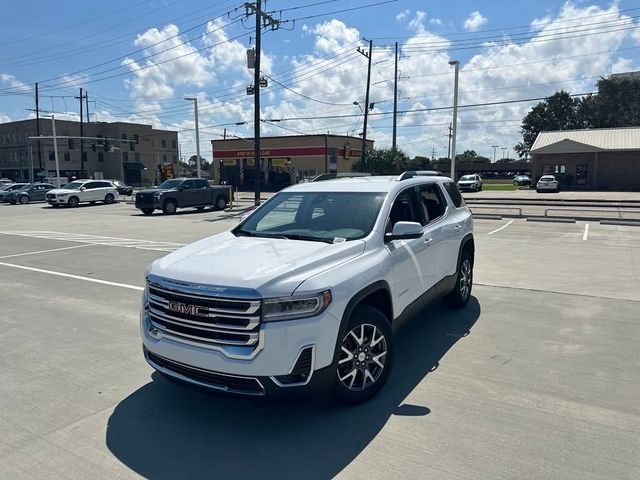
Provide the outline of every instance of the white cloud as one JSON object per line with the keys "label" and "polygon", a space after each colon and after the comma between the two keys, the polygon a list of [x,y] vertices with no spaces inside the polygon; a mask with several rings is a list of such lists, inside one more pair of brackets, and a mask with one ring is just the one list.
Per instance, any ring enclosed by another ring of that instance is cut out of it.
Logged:
{"label": "white cloud", "polygon": [[428,21],[431,25],[442,26],[443,24],[442,20],[440,18],[436,17],[437,18],[432,18]]}
{"label": "white cloud", "polygon": [[467,18],[464,22],[464,29],[468,31],[474,32],[487,23],[487,18],[482,15],[479,11],[473,11]]}
{"label": "white cloud", "polygon": [[13,121],[10,116],[0,113],[0,123],[5,123]]}
{"label": "white cloud", "polygon": [[360,34],[357,29],[348,27],[340,20],[333,19],[314,26],[313,32],[316,36],[315,46],[315,50],[320,53],[331,53],[342,49],[348,45],[357,43],[360,38]]}
{"label": "white cloud", "polygon": [[2,73],[0,76],[0,83],[4,84],[20,92],[31,92],[33,88],[18,79],[14,76],[9,74]]}
{"label": "white cloud", "polygon": [[397,14],[396,17],[395,17],[398,22],[401,22],[406,19],[411,12],[411,10],[407,9],[405,9]]}
{"label": "white cloud", "polygon": [[631,35],[631,38],[638,44],[640,44],[640,24],[637,23],[638,26],[633,31]]}
{"label": "white cloud", "polygon": [[427,15],[425,11],[420,11],[419,9],[416,13],[415,17],[409,22],[408,26],[413,29],[417,31],[423,31],[424,27],[423,23],[426,16]]}

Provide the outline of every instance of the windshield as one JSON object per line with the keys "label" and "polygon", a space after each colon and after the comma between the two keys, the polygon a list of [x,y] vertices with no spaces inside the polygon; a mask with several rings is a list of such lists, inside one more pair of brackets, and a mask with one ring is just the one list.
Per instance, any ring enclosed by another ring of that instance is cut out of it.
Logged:
{"label": "windshield", "polygon": [[71,182],[60,188],[70,190],[76,190],[80,188],[83,184],[83,182]]}
{"label": "windshield", "polygon": [[160,184],[158,188],[163,189],[171,189],[175,188],[182,183],[182,180],[178,179],[169,179],[171,180],[167,180],[161,184]]}
{"label": "windshield", "polygon": [[475,176],[473,175],[464,175],[466,176],[462,176],[460,180],[467,181],[471,181],[475,180]]}
{"label": "windshield", "polygon": [[552,181],[556,179],[552,176],[544,176],[540,178],[542,179],[540,180],[547,181]]}
{"label": "windshield", "polygon": [[370,233],[386,194],[370,192],[290,192],[278,194],[235,229],[234,234],[239,235],[274,237],[332,242],[336,239],[352,240],[364,237]]}

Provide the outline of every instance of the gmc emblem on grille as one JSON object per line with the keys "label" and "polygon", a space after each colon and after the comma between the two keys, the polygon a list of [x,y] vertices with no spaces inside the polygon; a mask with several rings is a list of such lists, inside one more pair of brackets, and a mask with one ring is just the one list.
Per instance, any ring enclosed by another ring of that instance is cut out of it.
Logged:
{"label": "gmc emblem on grille", "polygon": [[205,307],[194,305],[186,304],[178,302],[169,301],[167,308],[172,311],[183,314],[190,315],[200,316],[204,317],[208,317],[208,311],[207,307]]}

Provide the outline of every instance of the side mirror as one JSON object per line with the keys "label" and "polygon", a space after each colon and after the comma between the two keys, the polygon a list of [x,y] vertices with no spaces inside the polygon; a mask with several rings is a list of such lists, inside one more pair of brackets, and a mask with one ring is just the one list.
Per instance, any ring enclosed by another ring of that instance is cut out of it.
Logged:
{"label": "side mirror", "polygon": [[177,189],[178,191],[182,191],[186,189],[186,186],[182,185],[179,185]]}
{"label": "side mirror", "polygon": [[85,189],[87,188],[83,186],[78,190],[83,191],[87,190]]}
{"label": "side mirror", "polygon": [[391,234],[385,234],[385,240],[388,241],[404,239],[413,239],[422,237],[423,233],[423,228],[420,223],[416,222],[398,221],[394,226]]}

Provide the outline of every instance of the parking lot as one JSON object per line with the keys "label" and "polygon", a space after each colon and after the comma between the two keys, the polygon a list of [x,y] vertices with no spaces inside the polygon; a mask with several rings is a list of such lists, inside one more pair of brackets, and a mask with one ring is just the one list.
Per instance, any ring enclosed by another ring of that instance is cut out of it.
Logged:
{"label": "parking lot", "polygon": [[640,227],[584,223],[550,223],[516,220],[476,220],[476,259],[473,298],[464,310],[451,311],[437,302],[401,331],[397,342],[398,356],[390,381],[378,397],[362,406],[347,408],[315,399],[253,399],[216,396],[173,384],[153,374],[143,359],[137,321],[144,269],[151,261],[192,241],[223,231],[235,224],[251,203],[247,202],[230,211],[143,216],[131,204],[100,205],[58,210],[42,204],[0,207],[0,478],[229,478],[392,478],[475,479],[479,478],[640,479]]}

